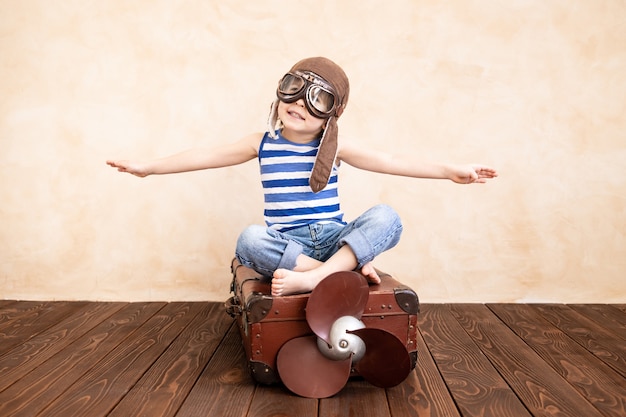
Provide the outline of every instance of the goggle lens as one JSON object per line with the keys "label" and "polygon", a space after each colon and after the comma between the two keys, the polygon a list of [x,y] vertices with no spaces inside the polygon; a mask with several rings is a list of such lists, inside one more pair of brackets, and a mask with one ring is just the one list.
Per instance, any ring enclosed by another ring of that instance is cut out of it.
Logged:
{"label": "goggle lens", "polygon": [[311,86],[308,91],[307,95],[308,101],[312,107],[322,113],[326,114],[331,112],[333,108],[335,99],[334,95],[318,86]]}
{"label": "goggle lens", "polygon": [[306,84],[306,82],[303,78],[290,74],[286,74],[281,81],[279,85],[278,91],[282,94],[287,96],[296,94],[302,90]]}

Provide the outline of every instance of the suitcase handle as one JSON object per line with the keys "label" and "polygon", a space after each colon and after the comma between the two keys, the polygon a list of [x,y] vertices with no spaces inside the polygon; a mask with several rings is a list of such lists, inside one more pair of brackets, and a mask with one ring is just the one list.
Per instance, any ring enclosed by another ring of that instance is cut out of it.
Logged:
{"label": "suitcase handle", "polygon": [[224,304],[224,306],[226,310],[227,314],[228,314],[233,318],[234,318],[242,314],[242,308],[237,297],[235,296],[231,296]]}

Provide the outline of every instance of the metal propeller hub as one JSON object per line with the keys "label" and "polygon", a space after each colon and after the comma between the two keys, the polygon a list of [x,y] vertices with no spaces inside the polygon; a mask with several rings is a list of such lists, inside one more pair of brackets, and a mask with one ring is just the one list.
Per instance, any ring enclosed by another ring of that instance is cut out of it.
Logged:
{"label": "metal propeller hub", "polygon": [[365,353],[366,347],[364,342],[358,335],[348,332],[365,328],[365,324],[360,320],[352,316],[342,316],[333,323],[330,329],[328,342],[323,339],[318,337],[317,342],[318,348],[324,356],[332,360],[343,360],[351,357],[354,363],[359,361]]}

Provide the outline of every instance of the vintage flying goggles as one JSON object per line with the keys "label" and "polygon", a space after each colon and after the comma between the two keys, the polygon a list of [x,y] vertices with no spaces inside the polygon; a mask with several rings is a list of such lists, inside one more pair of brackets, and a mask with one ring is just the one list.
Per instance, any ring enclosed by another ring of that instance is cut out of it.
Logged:
{"label": "vintage flying goggles", "polygon": [[335,92],[331,85],[315,74],[311,72],[302,72],[298,70],[285,74],[279,82],[277,90],[277,98],[286,103],[292,103],[304,97],[305,105],[310,114],[318,118],[326,119],[332,116],[335,109],[340,105],[337,101]]}

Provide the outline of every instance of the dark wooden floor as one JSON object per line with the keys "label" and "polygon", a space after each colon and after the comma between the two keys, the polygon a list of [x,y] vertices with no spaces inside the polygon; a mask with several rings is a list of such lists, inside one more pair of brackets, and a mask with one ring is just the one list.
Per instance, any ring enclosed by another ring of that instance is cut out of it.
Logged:
{"label": "dark wooden floor", "polygon": [[626,305],[583,305],[473,304],[423,305],[420,316],[419,357],[417,368],[403,384],[387,390],[376,388],[361,380],[351,380],[343,391],[329,399],[315,400],[296,397],[280,386],[257,386],[249,376],[237,328],[220,303],[145,303],[39,302],[0,300],[0,416],[126,416],[396,416],[498,416],[571,416],[575,417],[626,416]]}

